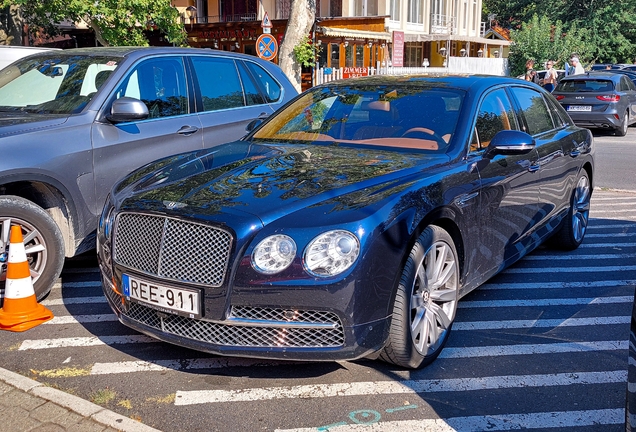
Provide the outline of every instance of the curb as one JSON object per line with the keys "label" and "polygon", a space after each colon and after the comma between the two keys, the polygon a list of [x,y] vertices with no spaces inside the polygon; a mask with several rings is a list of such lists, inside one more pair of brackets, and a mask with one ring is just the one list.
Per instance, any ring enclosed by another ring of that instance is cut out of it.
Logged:
{"label": "curb", "polygon": [[41,383],[13,372],[0,368],[0,381],[32,395],[46,400],[74,412],[79,415],[123,432],[160,432],[159,430],[104,408],[81,398],[47,386]]}

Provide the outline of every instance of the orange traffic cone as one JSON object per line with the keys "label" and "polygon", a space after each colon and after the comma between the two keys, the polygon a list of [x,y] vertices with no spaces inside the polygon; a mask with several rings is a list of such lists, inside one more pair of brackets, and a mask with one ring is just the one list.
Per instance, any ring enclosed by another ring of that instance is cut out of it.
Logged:
{"label": "orange traffic cone", "polygon": [[37,302],[30,274],[30,270],[25,251],[21,229],[19,226],[12,226],[10,239],[8,263],[5,287],[4,303],[0,311],[0,330],[6,330],[18,332],[27,330],[53,318],[52,312]]}

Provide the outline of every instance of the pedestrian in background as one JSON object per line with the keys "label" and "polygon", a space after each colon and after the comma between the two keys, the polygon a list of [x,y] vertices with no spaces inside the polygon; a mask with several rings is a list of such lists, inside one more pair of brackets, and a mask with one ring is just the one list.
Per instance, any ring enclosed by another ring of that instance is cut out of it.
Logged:
{"label": "pedestrian in background", "polygon": [[538,83],[538,78],[534,69],[534,67],[535,61],[532,59],[528,59],[525,66],[526,67],[526,71],[524,79],[527,81]]}
{"label": "pedestrian in background", "polygon": [[547,91],[552,92],[556,86],[557,80],[557,71],[553,68],[554,62],[550,60],[546,64],[547,70],[544,77],[543,82],[543,86]]}
{"label": "pedestrian in background", "polygon": [[578,57],[573,57],[570,59],[571,67],[569,76],[570,75],[576,75],[585,73],[585,71],[582,65],[581,65]]}

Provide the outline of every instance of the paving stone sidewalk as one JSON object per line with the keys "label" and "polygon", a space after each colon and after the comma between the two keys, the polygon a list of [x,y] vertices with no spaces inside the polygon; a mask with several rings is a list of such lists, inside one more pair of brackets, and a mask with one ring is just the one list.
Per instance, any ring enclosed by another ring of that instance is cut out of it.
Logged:
{"label": "paving stone sidewalk", "polygon": [[161,432],[153,428],[104,408],[86,400],[59,390],[48,387],[43,384],[0,367],[0,432],[150,432]]}

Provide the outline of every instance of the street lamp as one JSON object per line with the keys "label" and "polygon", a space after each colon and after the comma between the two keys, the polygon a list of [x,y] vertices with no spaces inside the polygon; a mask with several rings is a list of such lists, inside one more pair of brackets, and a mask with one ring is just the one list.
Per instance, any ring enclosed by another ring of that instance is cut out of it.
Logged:
{"label": "street lamp", "polygon": [[194,20],[196,16],[197,8],[194,6],[191,5],[186,8],[189,18],[191,30],[192,30],[192,25]]}
{"label": "street lamp", "polygon": [[426,68],[430,65],[428,64],[430,64],[428,59],[426,58],[424,58],[422,64],[423,67]]}
{"label": "street lamp", "polygon": [[467,52],[465,48],[461,48],[463,49],[460,49],[460,55],[461,57],[465,57]]}
{"label": "street lamp", "polygon": [[439,54],[444,57],[446,56],[446,54],[447,50],[445,46],[443,46],[439,48]]}
{"label": "street lamp", "polygon": [[481,47],[477,52],[477,56],[479,57],[483,57],[483,50]]}

